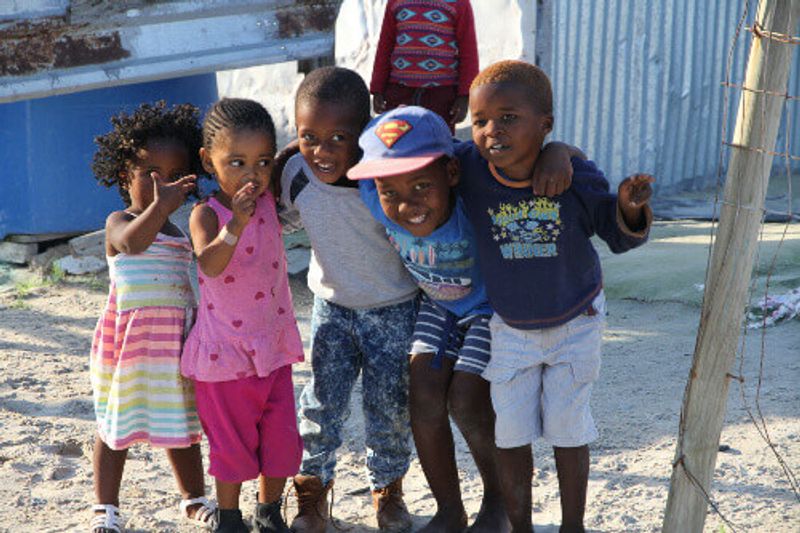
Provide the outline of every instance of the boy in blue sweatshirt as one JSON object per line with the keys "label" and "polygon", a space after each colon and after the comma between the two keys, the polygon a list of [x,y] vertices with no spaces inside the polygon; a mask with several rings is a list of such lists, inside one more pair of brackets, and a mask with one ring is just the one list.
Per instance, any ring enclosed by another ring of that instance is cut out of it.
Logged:
{"label": "boy in blue sweatshirt", "polygon": [[623,252],[645,243],[653,216],[648,205],[653,177],[635,174],[621,182],[617,196],[609,192],[609,183],[593,162],[574,157],[571,188],[552,198],[533,195],[531,178],[545,138],[553,127],[552,94],[549,79],[539,68],[521,61],[504,61],[488,67],[476,77],[469,92],[473,142],[460,144],[455,150],[461,164],[460,195],[475,232],[479,263],[494,314],[489,322],[492,341],[491,358],[482,376],[490,382],[491,396],[496,417],[495,436],[505,504],[514,533],[531,532],[532,441],[541,436],[553,446],[561,495],[562,517],[561,532],[582,532],[589,470],[589,443],[598,437],[589,406],[592,385],[599,375],[602,332],[606,321],[600,261],[589,237],[597,233],[615,253]]}

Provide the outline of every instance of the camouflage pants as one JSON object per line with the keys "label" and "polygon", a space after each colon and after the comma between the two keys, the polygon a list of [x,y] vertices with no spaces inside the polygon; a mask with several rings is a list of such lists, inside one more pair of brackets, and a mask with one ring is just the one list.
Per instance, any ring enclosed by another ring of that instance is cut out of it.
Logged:
{"label": "camouflage pants", "polygon": [[407,472],[410,460],[410,424],[408,406],[408,349],[415,321],[416,305],[414,300],[384,307],[356,310],[340,306],[315,297],[311,325],[312,347],[312,376],[300,396],[300,432],[304,442],[303,458],[300,473],[319,476],[325,484],[334,477],[337,450],[342,443],[341,430],[350,413],[349,402],[352,389],[360,372],[362,376],[365,425],[366,464],[372,489],[382,488]]}

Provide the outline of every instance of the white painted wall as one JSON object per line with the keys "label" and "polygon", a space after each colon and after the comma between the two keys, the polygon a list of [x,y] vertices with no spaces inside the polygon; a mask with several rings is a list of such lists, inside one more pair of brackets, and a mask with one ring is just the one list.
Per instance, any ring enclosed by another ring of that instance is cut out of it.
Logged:
{"label": "white painted wall", "polygon": [[[500,59],[519,59],[534,60],[536,17],[536,0],[472,0],[479,46],[480,66],[484,67]],[[295,134],[293,112],[294,94],[302,78],[302,74],[298,74],[296,62],[290,62],[221,72],[217,76],[220,96],[234,96],[254,99],[264,104],[273,116],[278,130],[278,141],[281,146]],[[357,70],[369,84],[375,51],[385,8],[386,0],[344,0],[336,24],[336,36],[335,55],[337,65]]]}

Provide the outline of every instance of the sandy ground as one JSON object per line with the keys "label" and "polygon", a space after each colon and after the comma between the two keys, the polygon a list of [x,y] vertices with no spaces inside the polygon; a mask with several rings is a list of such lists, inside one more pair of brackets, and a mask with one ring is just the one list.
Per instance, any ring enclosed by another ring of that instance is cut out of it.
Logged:
{"label": "sandy ground", "polygon": [[[105,298],[105,279],[70,279],[52,286],[28,286],[24,297],[19,284],[0,285],[0,531],[85,531],[92,499],[91,449],[94,427],[88,371],[88,356],[91,334]],[[677,435],[680,406],[693,351],[699,308],[693,303],[631,299],[624,290],[609,285],[609,326],[605,336],[604,365],[593,397],[593,409],[602,436],[591,446],[592,460],[586,526],[593,532],[660,531]],[[718,456],[712,496],[723,514],[739,531],[794,532],[800,530],[800,505],[777,461],[746,413],[745,405],[753,406],[761,361],[760,332],[749,331],[743,357],[744,393],[736,383],[732,387],[721,442],[729,448]],[[773,444],[796,474],[800,469],[800,356],[800,322],[794,321],[766,330],[760,405]],[[129,531],[195,531],[194,527],[181,523],[177,513],[178,495],[164,453],[139,445],[131,450],[121,492],[122,510]],[[360,387],[356,387],[337,472],[334,512],[341,526],[353,532],[375,531],[364,467]],[[537,532],[556,533],[559,521],[557,481],[551,451],[542,443],[535,445],[534,521]],[[422,526],[436,508],[416,459],[406,479],[406,500],[418,526]],[[478,511],[481,492],[480,480],[462,439],[457,446],[464,498],[471,517]],[[301,277],[292,280],[297,314],[306,342],[311,299]],[[716,514],[709,513],[705,531],[731,531]],[[294,367],[297,394],[309,377],[309,364]],[[618,273],[643,260],[633,256],[627,264],[616,258],[605,266]],[[243,505],[247,517],[253,509],[254,482],[245,487]],[[661,230],[665,240],[674,238],[673,232]],[[646,283],[660,285],[654,275]],[[290,497],[290,518],[294,500]]]}

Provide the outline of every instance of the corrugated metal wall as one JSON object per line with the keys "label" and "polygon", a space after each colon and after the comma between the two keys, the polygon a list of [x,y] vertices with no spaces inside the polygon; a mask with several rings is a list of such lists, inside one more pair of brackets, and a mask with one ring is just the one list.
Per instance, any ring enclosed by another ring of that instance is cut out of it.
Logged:
{"label": "corrugated metal wall", "polygon": [[[542,67],[551,75],[555,98],[556,124],[553,137],[579,146],[604,169],[613,183],[636,170],[655,174],[662,190],[696,189],[715,182],[720,158],[725,77],[732,40],[746,1],[739,0],[542,0],[539,6],[538,20],[537,56]],[[742,30],[732,58],[731,82],[741,84],[751,34]],[[790,152],[800,156],[800,109],[794,110],[800,102],[790,102]],[[800,95],[800,54],[796,54],[788,94]],[[738,90],[729,89],[728,132],[732,130],[739,98]],[[785,137],[782,129],[777,151],[785,151]],[[752,1],[747,26],[753,18],[757,3]]]}

